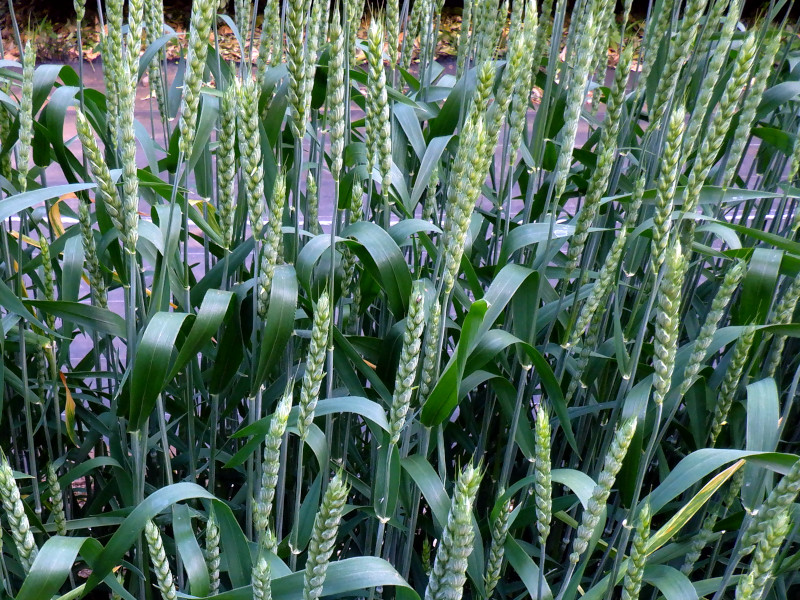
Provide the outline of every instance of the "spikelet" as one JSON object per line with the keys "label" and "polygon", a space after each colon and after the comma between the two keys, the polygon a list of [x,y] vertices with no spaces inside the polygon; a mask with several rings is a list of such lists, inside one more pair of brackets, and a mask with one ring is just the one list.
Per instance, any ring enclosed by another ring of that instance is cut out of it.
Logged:
{"label": "spikelet", "polygon": [[681,147],[684,128],[685,112],[682,106],[678,106],[673,112],[670,118],[665,148],[662,158],[661,169],[656,187],[655,209],[653,220],[651,251],[651,267],[653,274],[657,273],[665,259],[670,236],[671,223],[670,219],[672,214],[674,197],[681,163]]}
{"label": "spikelet", "polygon": [[430,541],[426,536],[423,540],[421,555],[421,560],[424,572],[429,577],[431,572],[432,566],[431,562],[432,552],[432,547]]}
{"label": "spikelet", "polygon": [[552,516],[552,491],[551,468],[551,432],[548,411],[542,403],[537,410],[534,431],[535,438],[534,489],[534,495],[536,518],[536,524],[540,549],[543,553],[549,535]]}
{"label": "spikelet", "polygon": [[278,475],[280,467],[280,452],[283,436],[286,429],[292,402],[292,392],[290,387],[279,401],[270,421],[269,432],[265,435],[262,468],[261,483],[258,493],[257,501],[254,506],[255,511],[254,524],[259,536],[263,536],[269,528],[269,520],[273,509],[273,505],[277,487]]}
{"label": "spikelet", "polygon": [[331,318],[331,310],[327,290],[320,295],[314,310],[311,338],[306,361],[306,366],[301,387],[297,424],[299,437],[304,440],[313,421],[314,413],[319,397],[320,388],[324,374],[324,362],[328,341]]}
{"label": "spikelet", "polygon": [[538,24],[537,14],[535,8],[531,8],[526,15],[522,33],[524,48],[524,63],[519,77],[514,88],[511,101],[509,120],[509,154],[513,163],[521,146],[523,136],[528,125],[527,112],[530,102],[530,96],[534,73],[534,64],[537,40]]}
{"label": "spikelet", "polygon": [[19,489],[14,478],[12,470],[4,453],[0,450],[0,499],[8,520],[10,532],[15,544],[23,571],[28,573],[38,553],[38,548],[34,539],[21,497]]}
{"label": "spikelet", "polygon": [[744,274],[744,261],[738,260],[728,269],[718,290],[713,300],[709,311],[695,341],[693,349],[685,369],[680,388],[680,396],[685,395],[694,383],[705,359],[705,355],[725,311]]}
{"label": "spikelet", "polygon": [[509,498],[500,509],[496,518],[492,520],[491,533],[491,541],[484,578],[485,594],[485,598],[491,598],[494,590],[501,577],[504,557],[504,546],[507,537],[510,521],[510,517],[513,507],[511,500]]}
{"label": "spikelet", "polygon": [[750,134],[750,130],[756,116],[757,109],[761,102],[764,91],[769,80],[775,57],[780,46],[780,36],[776,35],[766,42],[758,62],[753,68],[751,85],[739,114],[739,120],[732,139],[732,143],[728,155],[726,167],[721,184],[724,188],[731,185],[735,177]]}
{"label": "spikelet", "polygon": [[487,146],[495,146],[510,104],[515,86],[523,76],[525,65],[526,46],[524,36],[519,33],[511,38],[508,54],[508,59],[495,95],[495,101],[490,108],[487,117]]}
{"label": "spikelet", "polygon": [[307,29],[306,42],[305,77],[304,75],[305,84],[304,109],[305,113],[310,112],[311,96],[315,74],[316,73],[319,47],[322,39],[326,38],[327,32],[328,8],[329,3],[328,0],[318,0],[313,3]]}
{"label": "spikelet", "polygon": [[[774,313],[771,319],[771,324],[779,324],[783,325],[791,323],[797,304],[800,299],[800,278],[795,277],[787,288],[774,310]],[[778,334],[775,338],[766,361],[767,366],[766,370],[768,377],[774,377],[780,365],[786,340],[786,336]],[[765,343],[770,340],[767,334],[764,339]]]}
{"label": "spikelet", "polygon": [[104,78],[106,86],[107,121],[109,130],[112,149],[116,148],[118,132],[118,120],[120,111],[118,93],[118,89],[122,82],[123,41],[122,34],[124,0],[106,0],[106,14],[107,32],[103,39]]}
{"label": "spikelet", "polygon": [[67,535],[66,520],[62,490],[58,480],[56,471],[52,463],[48,463],[46,473],[49,496],[52,512],[57,534],[63,536]]}
{"label": "spikelet", "polygon": [[[697,156],[690,172],[685,192],[683,207],[684,213],[693,213],[699,201],[700,191],[715,161],[719,150],[727,132],[738,102],[739,97],[746,81],[755,56],[755,38],[752,31],[745,39],[741,46],[733,68],[733,72],[725,87],[719,107],[712,120],[707,135],[704,135],[697,151]],[[683,245],[687,247],[693,236],[695,221],[689,220],[683,223],[684,230],[681,241]]]}
{"label": "spikelet", "polygon": [[651,124],[657,124],[664,115],[670,99],[676,88],[678,77],[693,48],[700,19],[704,12],[708,0],[688,0],[683,19],[671,44],[664,71],[660,74],[652,108],[649,116]]}
{"label": "spikelet", "polygon": [[400,0],[387,0],[385,7],[385,25],[389,64],[392,69],[397,63],[397,52],[398,42],[400,35]]}
{"label": "spikelet", "polygon": [[[165,58],[165,52],[162,47],[153,57],[149,65],[149,76],[150,86],[156,98],[159,113],[162,119],[167,119],[166,93],[161,66]],[[163,19],[164,15],[163,0],[148,0],[145,4],[145,21],[148,46],[153,44],[163,35],[164,25]]]}
{"label": "spikelet", "polygon": [[283,244],[282,223],[286,197],[285,173],[279,172],[274,185],[269,214],[267,235],[262,248],[259,275],[258,298],[258,314],[263,320],[266,316],[274,273],[280,257]]}
{"label": "spikelet", "polygon": [[577,57],[570,81],[570,86],[567,92],[567,96],[564,117],[564,123],[560,139],[560,149],[553,177],[551,197],[556,203],[565,190],[569,171],[572,160],[572,154],[577,132],[592,55],[595,32],[595,16],[592,10],[587,10],[585,21],[580,28],[579,39],[574,53]]}
{"label": "spikelet", "polygon": [[306,15],[306,8],[304,0],[287,0],[286,5],[285,24],[287,48],[287,67],[289,74],[289,101],[291,120],[291,129],[295,138],[301,138],[305,135],[306,124],[305,103],[306,93],[305,88],[307,84],[306,80],[304,36],[304,26]]}
{"label": "spikelet", "polygon": [[586,371],[591,353],[597,345],[602,324],[603,319],[590,319],[589,324],[589,328],[581,348],[581,351],[576,361],[575,373],[571,379],[565,397],[566,401],[570,403],[574,397],[579,388],[585,389],[588,386],[583,382],[583,378]]}
{"label": "spikelet", "polygon": [[421,348],[422,338],[425,322],[424,288],[421,281],[416,281],[412,289],[403,337],[403,343],[395,381],[395,387],[392,400],[390,414],[390,444],[397,444],[406,420],[412,397]]}
{"label": "spikelet", "polygon": [[272,600],[271,579],[271,569],[267,554],[269,550],[268,541],[264,541],[259,544],[258,556],[252,567],[252,596],[253,600]]}
{"label": "spikelet", "polygon": [[[56,300],[55,289],[55,273],[53,267],[49,244],[45,237],[40,237],[39,239],[43,276],[42,280],[44,288],[44,299],[50,301]],[[55,327],[55,316],[47,314],[45,318],[46,323],[51,330]]]}
{"label": "spikelet", "polygon": [[[740,0],[734,0],[730,7],[707,65],[684,137],[684,155],[688,156],[693,152],[711,100],[723,65],[728,56],[731,39],[738,21]],[[708,31],[714,31],[713,27],[707,27]],[[716,4],[723,4],[725,0],[721,0]]]}
{"label": "spikelet", "polygon": [[238,84],[238,107],[239,147],[242,172],[251,229],[255,239],[260,239],[263,228],[264,201],[263,196],[263,181],[264,177],[258,116],[258,107],[260,91],[256,83],[249,78]]}
{"label": "spikelet", "polygon": [[350,50],[348,68],[351,69],[356,66],[358,49],[357,42],[357,36],[361,23],[366,0],[345,0],[346,6],[346,12],[345,17],[347,20],[347,46]]}
{"label": "spikelet", "polygon": [[649,503],[645,503],[637,515],[630,559],[623,581],[622,600],[637,600],[641,589],[644,570],[647,557],[647,543],[649,539],[650,531],[651,512]]}
{"label": "spikelet", "polygon": [[318,600],[322,594],[322,590],[331,556],[333,552],[347,496],[349,492],[349,486],[343,481],[341,473],[337,473],[330,482],[324,494],[319,511],[315,519],[311,537],[308,547],[308,554],[304,573],[303,600]]}
{"label": "spikelet", "polygon": [[424,600],[457,600],[461,598],[466,580],[466,573],[468,558],[473,548],[474,531],[472,524],[472,509],[480,482],[481,476],[477,468],[469,464],[462,471],[457,480],[447,522],[437,549],[435,560],[425,593]]}
{"label": "spikelet", "polygon": [[136,41],[140,43],[136,47],[137,54],[140,48],[141,36],[141,29],[143,28],[144,6],[145,0],[128,0],[128,17],[129,35],[128,44],[129,52],[132,45],[131,43],[130,34],[136,32]]}
{"label": "spikelet", "polygon": [[[367,144],[368,148],[367,165],[368,174],[371,175],[373,167],[378,166],[381,179],[381,195],[383,200],[387,200],[389,187],[391,183],[391,125],[385,74],[382,57],[384,34],[378,19],[373,19],[370,24],[367,35],[368,47],[367,55],[369,63],[369,69],[367,95]],[[388,214],[384,217],[388,221]]]}
{"label": "spikelet", "polygon": [[625,220],[611,247],[588,297],[582,307],[566,347],[568,348],[575,345],[592,320],[596,312],[607,300],[613,289],[629,233],[636,223],[643,196],[645,183],[645,178],[643,174],[637,179]]}
{"label": "spikelet", "polygon": [[334,8],[330,31],[331,42],[328,69],[327,104],[327,119],[330,130],[330,172],[335,182],[339,182],[343,163],[345,132],[344,112],[345,92],[345,76],[344,67],[345,55],[344,38],[338,4]]}
{"label": "spikelet", "polygon": [[736,600],[760,600],[763,596],[768,587],[769,580],[772,576],[775,560],[782,544],[791,529],[790,511],[785,508],[775,514],[765,525],[763,536],[758,541],[749,571],[738,583],[735,594]]}
{"label": "spikelet", "polygon": [[238,94],[235,86],[229,85],[222,95],[220,106],[220,127],[217,135],[218,141],[216,160],[216,164],[218,188],[218,220],[222,236],[224,248],[229,249],[232,242],[235,210],[235,189],[236,169],[235,160],[236,126],[238,110],[237,102]]}
{"label": "spikelet", "polygon": [[714,446],[718,436],[721,431],[737,393],[739,386],[755,336],[756,329],[751,325],[747,327],[735,345],[731,359],[720,387],[719,397],[715,406],[710,432],[710,446]]}
{"label": "spikelet", "polygon": [[471,43],[470,32],[473,19],[473,13],[477,0],[465,0],[464,3],[460,33],[457,46],[457,69],[456,73],[458,78],[461,78],[468,60]]}
{"label": "spikelet", "polygon": [[104,203],[106,211],[113,225],[122,235],[124,231],[122,202],[119,197],[118,191],[112,179],[109,168],[99,148],[86,116],[78,109],[76,113],[76,130],[82,145],[84,153],[88,161],[92,177],[97,185],[96,196]]}
{"label": "spikelet", "polygon": [[306,227],[308,231],[316,235],[323,233],[319,223],[319,192],[315,178],[311,170],[307,171],[306,186],[307,220]]}
{"label": "spikelet", "polygon": [[209,576],[209,595],[214,595],[218,594],[220,586],[220,545],[221,533],[213,506],[210,511],[205,534],[205,549],[204,556]]}
{"label": "spikelet", "polygon": [[790,507],[800,492],[800,460],[796,460],[784,477],[778,482],[768,495],[764,502],[758,508],[741,537],[742,555],[746,555],[752,552],[759,541],[763,539],[770,524],[775,522],[778,515]]}
{"label": "spikelet", "polygon": [[118,82],[119,122],[119,145],[123,170],[122,179],[122,198],[123,244],[128,254],[135,254],[138,237],[138,205],[139,201],[138,186],[138,170],[136,162],[135,107],[135,95],[138,78],[140,39],[140,29],[128,33],[127,40],[127,52],[123,53],[120,69],[121,77]]}
{"label": "spikelet", "polygon": [[680,570],[684,575],[689,576],[693,570],[694,565],[699,559],[705,547],[722,534],[714,532],[715,525],[724,510],[731,507],[738,496],[744,481],[744,469],[738,469],[732,477],[726,493],[721,504],[713,505],[704,519],[700,530],[692,540],[690,546]]}
{"label": "spikelet", "polygon": [[257,69],[258,79],[262,84],[265,83],[265,79],[267,67],[280,64],[282,59],[282,45],[281,22],[280,10],[281,4],[280,0],[266,0],[264,7],[264,13],[260,38],[259,51],[257,59]]}
{"label": "spikelet", "polygon": [[578,563],[581,555],[587,550],[589,542],[605,505],[617,475],[621,467],[636,428],[637,421],[634,416],[625,420],[616,430],[609,449],[605,457],[603,467],[598,478],[598,483],[594,489],[582,516],[573,545],[573,550],[569,557],[570,563],[574,565]]}
{"label": "spikelet", "polygon": [[438,368],[439,337],[441,324],[441,302],[435,300],[431,308],[427,330],[424,341],[423,354],[423,360],[421,370],[419,392],[419,397],[421,405],[425,401],[435,385],[434,379],[436,376]]}
{"label": "spikelet", "polygon": [[[247,37],[250,29],[251,14],[252,8],[252,0],[235,0],[234,6],[235,10],[235,22],[238,30],[241,37],[242,43],[246,44]],[[241,49],[243,57],[246,54],[245,47]]]}
{"label": "spikelet", "polygon": [[471,109],[461,133],[455,160],[452,167],[446,202],[446,220],[442,242],[445,255],[444,259],[443,292],[445,296],[452,290],[463,254],[466,236],[473,211],[487,173],[492,155],[488,153],[475,151],[486,147],[486,134],[483,117],[485,110],[484,96],[488,95],[484,83],[491,78],[486,75],[492,73],[492,67],[485,62],[479,74],[479,81]]}
{"label": "spikelet", "polygon": [[105,282],[99,260],[89,212],[89,203],[82,201],[79,204],[79,221],[86,265],[87,265],[89,285],[93,303],[102,308],[107,308],[107,295]]}
{"label": "spikelet", "polygon": [[[415,41],[420,34],[422,26],[422,20],[427,13],[427,0],[423,0],[413,3],[405,25],[403,53],[401,57],[401,66],[407,70],[410,68],[413,58]],[[469,2],[465,2],[464,9],[462,15],[462,30],[466,23],[465,19],[468,11]]]}
{"label": "spikelet", "polygon": [[432,169],[426,192],[422,215],[422,219],[429,222],[433,221],[434,217],[438,211],[437,195],[439,183],[439,164],[437,163]]}
{"label": "spikelet", "polygon": [[17,167],[18,171],[18,185],[21,192],[25,192],[27,188],[27,179],[32,149],[33,131],[33,86],[36,52],[35,47],[29,39],[25,46],[23,57],[23,65],[21,89],[21,94],[19,102],[19,142]]}
{"label": "spikelet", "polygon": [[177,600],[177,591],[175,585],[174,579],[164,547],[159,528],[149,519],[145,524],[145,528],[144,535],[153,568],[156,578],[156,583],[163,600]]}
{"label": "spikelet", "polygon": [[653,366],[654,370],[653,387],[653,399],[656,404],[662,404],[670,388],[672,375],[674,370],[680,324],[681,296],[681,288],[687,265],[686,258],[683,254],[680,244],[676,242],[669,252],[664,274],[659,289],[656,312],[656,322],[653,346],[654,350]]}
{"label": "spikelet", "polygon": [[600,201],[606,192],[617,149],[617,141],[625,91],[627,84],[632,56],[633,46],[629,45],[622,53],[615,74],[614,82],[607,105],[606,118],[604,120],[597,152],[597,165],[592,173],[588,186],[584,203],[578,215],[574,233],[571,237],[567,253],[568,262],[565,268],[565,278],[569,278],[572,271],[576,268],[598,210]]}
{"label": "spikelet", "polygon": [[180,132],[179,150],[188,158],[192,149],[192,144],[194,140],[199,109],[200,93],[207,55],[209,35],[215,16],[215,11],[217,0],[195,0],[192,7],[188,46],[181,107],[179,128]]}
{"label": "spikelet", "polygon": [[80,23],[83,19],[85,15],[85,0],[73,0],[73,7],[76,14],[76,20]]}

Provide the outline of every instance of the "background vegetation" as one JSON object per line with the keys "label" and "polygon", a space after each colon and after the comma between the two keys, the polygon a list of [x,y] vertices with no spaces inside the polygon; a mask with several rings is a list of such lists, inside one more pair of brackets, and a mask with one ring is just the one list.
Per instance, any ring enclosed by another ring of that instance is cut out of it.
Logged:
{"label": "background vegetation", "polygon": [[[757,24],[742,26],[740,0],[659,0],[642,28],[629,27],[630,2],[616,20],[611,0],[564,1],[507,5],[481,0],[467,6],[454,64],[447,70],[435,60],[441,5],[429,0],[364,15],[363,1],[235,3],[234,17],[217,16],[217,0],[195,0],[179,69],[167,66],[165,48],[176,40],[158,2],[110,0],[105,7],[103,91],[86,86],[82,66],[35,65],[36,50],[11,20],[23,61],[1,64],[0,297],[2,331],[0,497],[3,508],[0,593],[9,598],[264,598],[316,600],[322,596],[461,598],[791,598],[798,594],[798,381],[796,306],[800,298],[798,50],[783,1],[772,1]],[[254,64],[225,62],[212,35],[224,23],[252,53]],[[149,114],[135,111],[143,86],[151,98]],[[608,71],[608,46],[620,57]],[[354,35],[364,17],[366,40]]]}

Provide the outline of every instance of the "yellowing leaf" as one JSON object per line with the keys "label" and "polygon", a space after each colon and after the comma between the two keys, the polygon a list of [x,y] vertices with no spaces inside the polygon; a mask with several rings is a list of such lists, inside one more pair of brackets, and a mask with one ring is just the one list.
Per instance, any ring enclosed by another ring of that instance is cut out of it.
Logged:
{"label": "yellowing leaf", "polygon": [[64,388],[66,401],[65,404],[66,432],[71,442],[76,446],[78,446],[78,441],[75,432],[75,413],[76,405],[67,384],[65,376],[63,372],[58,372]]}

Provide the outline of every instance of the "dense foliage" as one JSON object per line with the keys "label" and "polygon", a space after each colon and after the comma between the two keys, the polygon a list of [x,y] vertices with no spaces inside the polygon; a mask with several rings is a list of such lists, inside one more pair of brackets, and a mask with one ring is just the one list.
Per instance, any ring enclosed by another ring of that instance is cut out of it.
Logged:
{"label": "dense foliage", "polygon": [[[322,596],[448,600],[471,598],[603,599],[790,598],[800,594],[798,417],[793,407],[800,377],[794,316],[799,297],[800,51],[783,23],[785,3],[774,0],[749,30],[739,23],[741,0],[656,0],[641,32],[629,27],[630,1],[617,16],[613,0],[555,1],[467,2],[455,65],[435,62],[440,0],[388,3],[386,14],[367,14],[367,39],[358,39],[365,0],[235,2],[235,18],[217,17],[218,0],[195,0],[183,59],[176,69],[164,60],[164,47],[178,42],[158,1],[105,2],[104,91],[88,88],[78,66],[34,65],[35,48],[23,44],[23,61],[0,64],[0,220],[1,318],[0,489],[2,528],[0,596],[17,600],[85,597],[316,600]],[[254,63],[226,64],[214,44],[214,30],[225,21],[252,52]],[[136,112],[142,94],[151,98],[149,115]]]}

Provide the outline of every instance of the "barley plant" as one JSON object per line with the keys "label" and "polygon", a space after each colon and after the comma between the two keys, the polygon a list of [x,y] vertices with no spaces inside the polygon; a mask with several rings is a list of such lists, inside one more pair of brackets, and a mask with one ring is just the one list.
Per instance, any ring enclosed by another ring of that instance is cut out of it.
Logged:
{"label": "barley plant", "polygon": [[[0,599],[195,598],[296,600],[341,597],[431,600],[787,599],[800,597],[800,420],[795,406],[800,379],[800,75],[791,1],[769,0],[745,20],[741,0],[652,0],[645,22],[633,22],[631,0],[465,0],[460,31],[443,31],[441,0],[284,0],[193,0],[186,36],[165,25],[161,0],[98,1],[102,61],[99,90],[89,85],[82,66],[41,64],[11,1],[2,43],[16,45],[21,60],[0,63]],[[234,28],[242,62],[226,61],[216,37],[221,27]],[[96,8],[75,0],[76,22],[90,28]],[[444,40],[457,40],[456,57],[441,57]]]}

